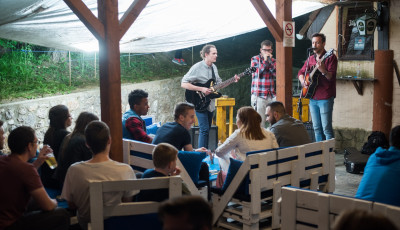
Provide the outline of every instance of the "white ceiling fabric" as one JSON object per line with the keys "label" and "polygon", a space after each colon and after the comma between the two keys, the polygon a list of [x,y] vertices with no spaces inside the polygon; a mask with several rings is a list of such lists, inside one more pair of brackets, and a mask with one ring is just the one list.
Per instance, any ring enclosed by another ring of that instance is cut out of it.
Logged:
{"label": "white ceiling fabric", "polygon": [[[264,23],[249,0],[151,0],[120,42],[120,51],[124,53],[143,53],[164,52],[203,44],[253,31],[265,27]],[[0,37],[2,38],[65,50],[78,51],[93,51],[98,50],[98,43],[96,39],[64,2],[60,0],[0,0]],[[300,1],[293,1],[292,10],[293,18],[326,6],[324,4],[314,1]],[[120,18],[132,2],[132,0],[119,0]],[[97,17],[97,0],[82,0],[92,11]],[[264,0],[271,12],[275,15],[275,0]]]}

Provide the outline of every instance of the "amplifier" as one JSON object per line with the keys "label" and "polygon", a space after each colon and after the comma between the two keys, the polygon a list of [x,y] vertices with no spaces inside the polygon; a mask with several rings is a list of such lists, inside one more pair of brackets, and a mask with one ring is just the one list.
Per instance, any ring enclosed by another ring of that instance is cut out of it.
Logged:
{"label": "amplifier", "polygon": [[303,122],[304,125],[310,138],[312,142],[315,142],[315,135],[312,122]]}
{"label": "amplifier", "polygon": [[[218,127],[214,125],[213,124],[210,128],[209,137],[209,142],[208,140],[209,145],[208,150],[209,148],[212,152],[213,151],[217,148],[218,142]],[[194,149],[200,148],[198,146],[199,129],[199,126],[193,126],[190,132],[192,145]]]}

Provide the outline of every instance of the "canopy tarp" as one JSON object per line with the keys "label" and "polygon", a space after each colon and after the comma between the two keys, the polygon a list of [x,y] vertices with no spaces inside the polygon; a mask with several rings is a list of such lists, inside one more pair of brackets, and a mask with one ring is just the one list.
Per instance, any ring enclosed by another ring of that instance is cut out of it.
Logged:
{"label": "canopy tarp", "polygon": [[[151,0],[121,40],[120,45],[120,51],[124,53],[139,53],[164,52],[203,44],[265,28],[265,24],[249,0]],[[98,51],[98,43],[96,39],[66,4],[60,0],[0,0],[0,37],[2,38],[65,50],[78,51]],[[292,10],[293,17],[297,17],[325,6],[326,5],[315,1],[300,1],[293,1]],[[119,17],[121,18],[132,2],[132,0],[119,0]],[[97,16],[97,0],[83,0],[89,9]],[[271,12],[275,15],[275,0],[264,0]]]}

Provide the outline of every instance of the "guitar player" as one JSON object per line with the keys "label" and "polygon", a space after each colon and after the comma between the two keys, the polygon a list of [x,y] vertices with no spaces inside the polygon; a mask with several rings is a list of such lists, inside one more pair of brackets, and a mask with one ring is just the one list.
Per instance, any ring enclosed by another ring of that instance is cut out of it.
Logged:
{"label": "guitar player", "polygon": [[[217,57],[217,50],[215,46],[210,44],[204,46],[200,52],[201,57],[203,60],[193,65],[187,73],[183,76],[181,83],[181,87],[188,90],[203,92],[205,96],[213,93],[213,90],[207,87],[203,87],[194,85],[196,83],[205,84],[209,80],[214,78],[217,85],[222,82],[215,64]],[[211,126],[215,108],[215,100],[213,99],[210,103],[207,109],[201,110],[196,110],[196,116],[198,120],[199,126],[199,131],[198,148],[204,147],[208,149],[209,131]],[[236,74],[235,76],[236,82],[240,79]]]}
{"label": "guitar player", "polygon": [[254,109],[259,113],[262,119],[261,126],[264,127],[266,123],[266,119],[265,115],[266,109],[267,104],[273,101],[275,101],[276,97],[275,86],[274,79],[276,79],[276,61],[273,57],[273,44],[270,40],[265,40],[261,42],[260,54],[252,57],[251,60],[251,67],[255,67],[256,71],[252,74],[251,95],[251,104]]}
{"label": "guitar player", "polygon": [[328,140],[329,139],[334,138],[334,134],[332,126],[332,116],[334,100],[336,96],[336,81],[337,61],[337,57],[333,54],[324,59],[322,58],[326,52],[325,48],[326,38],[324,34],[320,33],[316,33],[312,35],[312,45],[313,55],[309,56],[305,63],[298,73],[298,78],[304,88],[310,84],[306,80],[306,73],[310,73],[314,67],[319,69],[314,73],[318,83],[317,84],[313,95],[311,96],[309,105],[316,141]]}

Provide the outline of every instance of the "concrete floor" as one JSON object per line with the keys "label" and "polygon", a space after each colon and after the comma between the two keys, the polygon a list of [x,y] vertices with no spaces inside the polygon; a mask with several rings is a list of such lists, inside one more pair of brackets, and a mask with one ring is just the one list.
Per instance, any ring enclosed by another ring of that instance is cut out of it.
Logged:
{"label": "concrete floor", "polygon": [[344,163],[344,157],[343,153],[340,153],[340,152],[335,154],[335,178],[336,176],[335,185],[335,189],[334,194],[337,194],[349,196],[355,196],[356,193],[360,182],[362,177],[362,174],[353,174],[346,172],[346,169]]}

